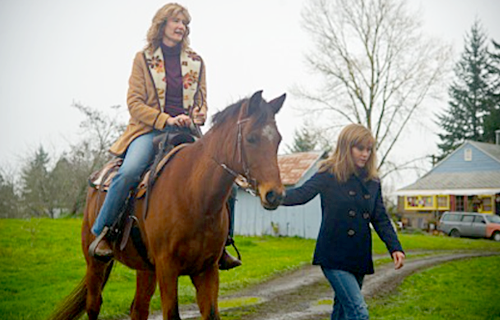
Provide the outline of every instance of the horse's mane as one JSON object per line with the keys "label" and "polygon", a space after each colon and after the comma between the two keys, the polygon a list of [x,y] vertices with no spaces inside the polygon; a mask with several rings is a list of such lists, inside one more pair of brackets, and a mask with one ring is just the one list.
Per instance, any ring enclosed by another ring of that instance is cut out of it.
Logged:
{"label": "horse's mane", "polygon": [[249,101],[249,98],[244,98],[220,111],[213,115],[212,119],[212,123],[214,128],[219,126],[224,123],[229,119],[238,116],[240,109],[243,104],[244,103]]}
{"label": "horse's mane", "polygon": [[[227,122],[230,119],[238,117],[241,108],[245,103],[249,103],[250,98],[244,98],[216,113],[212,118],[212,122],[213,126],[212,128],[216,128]],[[266,120],[268,115],[267,108],[260,108],[261,112],[259,114],[255,119],[254,124],[258,124],[262,123]]]}

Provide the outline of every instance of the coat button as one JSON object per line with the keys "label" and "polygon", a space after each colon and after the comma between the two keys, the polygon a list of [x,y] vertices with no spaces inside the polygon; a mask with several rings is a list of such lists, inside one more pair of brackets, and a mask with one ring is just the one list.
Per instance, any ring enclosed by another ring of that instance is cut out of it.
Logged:
{"label": "coat button", "polygon": [[353,236],[355,233],[355,231],[351,229],[349,229],[347,233],[349,236]]}
{"label": "coat button", "polygon": [[356,194],[356,192],[352,190],[350,190],[349,193],[350,196],[355,196]]}
{"label": "coat button", "polygon": [[370,218],[370,214],[368,213],[364,213],[363,216],[364,219],[369,219]]}
{"label": "coat button", "polygon": [[354,217],[356,214],[354,210],[350,210],[348,213],[350,217]]}
{"label": "coat button", "polygon": [[368,199],[367,200],[371,198],[371,195],[369,194],[365,194],[364,197],[364,199]]}

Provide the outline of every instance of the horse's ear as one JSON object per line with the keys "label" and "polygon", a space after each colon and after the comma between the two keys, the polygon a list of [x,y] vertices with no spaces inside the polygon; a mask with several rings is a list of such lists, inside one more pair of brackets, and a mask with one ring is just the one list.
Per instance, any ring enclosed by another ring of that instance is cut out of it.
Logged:
{"label": "horse's ear", "polygon": [[274,113],[276,114],[281,108],[286,98],[286,93],[285,93],[279,97],[276,98],[269,102],[269,104],[273,110]]}
{"label": "horse's ear", "polygon": [[249,116],[250,115],[258,108],[259,108],[262,102],[262,90],[261,90],[254,93],[249,100],[249,102],[245,109],[247,110],[241,110],[244,111],[246,113],[245,116]]}
{"label": "horse's ear", "polygon": [[260,105],[262,101],[262,90],[260,90],[256,92],[251,96],[249,103],[250,107],[259,106],[261,106]]}

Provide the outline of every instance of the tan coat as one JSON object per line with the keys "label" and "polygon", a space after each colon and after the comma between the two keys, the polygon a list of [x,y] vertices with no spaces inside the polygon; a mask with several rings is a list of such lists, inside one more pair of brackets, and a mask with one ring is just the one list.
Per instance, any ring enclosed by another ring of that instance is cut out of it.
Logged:
{"label": "tan coat", "polygon": [[[125,131],[111,147],[110,152],[115,155],[122,155],[134,139],[155,129],[160,130],[164,129],[170,115],[164,112],[166,89],[166,79],[163,60],[163,54],[160,46],[154,53],[144,52],[138,52],[135,57],[129,83],[127,102],[131,117]],[[183,107],[190,115],[194,107],[199,107],[203,113],[207,114],[206,91],[206,81],[205,68],[201,57],[189,48],[181,51],[181,69],[183,81]]]}

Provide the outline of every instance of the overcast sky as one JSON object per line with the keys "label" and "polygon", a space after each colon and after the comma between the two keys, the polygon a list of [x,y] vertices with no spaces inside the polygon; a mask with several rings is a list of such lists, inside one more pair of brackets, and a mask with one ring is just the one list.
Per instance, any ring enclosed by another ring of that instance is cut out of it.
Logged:
{"label": "overcast sky", "polygon": [[[15,168],[20,160],[41,145],[51,154],[57,155],[78,140],[79,124],[84,117],[70,105],[75,101],[109,113],[112,105],[126,106],[126,92],[134,54],[144,47],[146,32],[156,11],[167,2],[154,0],[88,0],[84,1],[62,0],[0,0],[0,167]],[[278,126],[284,138],[284,145],[292,143],[294,130],[300,127],[302,121],[296,109],[301,107],[290,91],[293,85],[308,83],[311,78],[304,63],[304,55],[311,43],[301,24],[300,14],[305,0],[210,0],[177,1],[187,7],[192,17],[190,38],[193,49],[203,56],[207,66],[209,116],[230,104],[260,89],[264,89],[264,98],[269,99],[287,92],[288,98],[278,117]],[[469,30],[476,17],[480,19],[489,37],[500,41],[500,23],[498,19],[500,4],[499,0],[410,0],[412,7],[422,7],[425,31],[452,44],[458,58],[463,46],[463,37]],[[413,133],[409,143],[400,144],[398,152],[419,156],[431,154],[436,151],[434,127],[431,122],[428,127]],[[445,100],[436,109],[446,106]]]}

